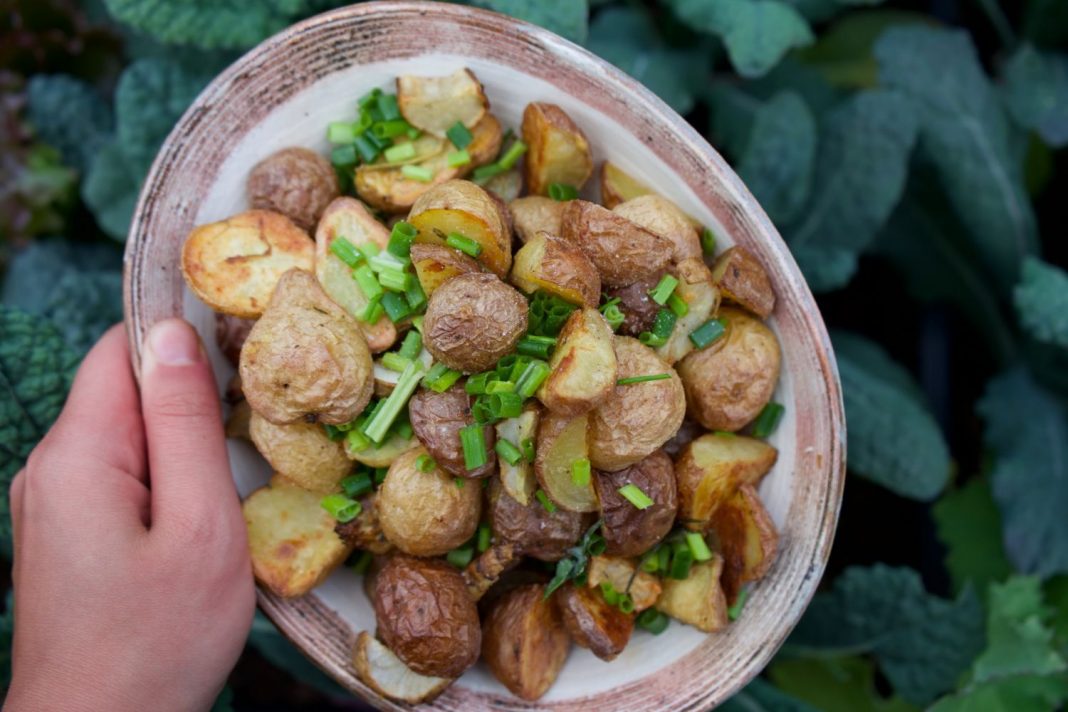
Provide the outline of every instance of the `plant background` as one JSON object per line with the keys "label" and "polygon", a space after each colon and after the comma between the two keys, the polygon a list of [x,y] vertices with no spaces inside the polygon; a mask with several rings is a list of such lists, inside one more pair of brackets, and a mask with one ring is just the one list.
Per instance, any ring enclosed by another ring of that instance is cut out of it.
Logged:
{"label": "plant background", "polygon": [[[642,81],[693,123],[735,167],[782,232],[816,293],[836,346],[848,420],[850,473],[836,542],[821,593],[765,674],[724,707],[752,711],[1049,710],[1068,700],[1068,284],[1062,202],[1068,190],[1068,4],[1063,0],[893,0],[469,0],[538,23],[590,48]],[[336,0],[0,0],[0,298],[0,556],[11,555],[6,486],[60,408],[77,362],[106,326],[121,319],[121,248],[138,189],[160,143],[202,85],[247,48],[296,20],[341,4]],[[244,655],[215,708],[222,710],[363,709],[303,659],[264,618],[257,618]],[[5,689],[10,665],[11,597],[0,620],[0,681]]]}

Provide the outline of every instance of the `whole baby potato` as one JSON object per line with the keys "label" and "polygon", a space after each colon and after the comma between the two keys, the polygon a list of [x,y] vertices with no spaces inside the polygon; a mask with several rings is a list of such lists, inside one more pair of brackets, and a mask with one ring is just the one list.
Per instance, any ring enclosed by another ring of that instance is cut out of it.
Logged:
{"label": "whole baby potato", "polygon": [[[671,458],[662,450],[658,450],[631,466],[615,472],[596,472],[593,481],[600,505],[603,522],[602,531],[606,543],[605,554],[626,557],[639,556],[653,547],[668,534],[674,524],[677,508],[677,497],[674,467]],[[644,509],[638,509],[619,493],[619,489],[632,483],[653,500],[653,504]]]}
{"label": "whole baby potato", "polygon": [[561,219],[561,237],[581,247],[600,274],[602,283],[610,287],[624,286],[646,278],[666,267],[673,257],[673,245],[669,240],[616,213],[594,203],[576,199],[568,202]]}
{"label": "whole baby potato", "polygon": [[488,370],[502,357],[513,351],[528,326],[528,303],[519,292],[488,273],[469,273],[454,277],[438,287],[430,297],[424,319],[423,332],[424,345],[436,359],[451,368],[470,373]]}
{"label": "whole baby potato", "polygon": [[[496,458],[490,457],[486,464],[473,470],[467,470],[460,438],[460,430],[475,423],[471,410],[471,399],[461,383],[441,393],[423,387],[409,400],[409,416],[413,431],[440,469],[451,475],[469,478],[480,478],[493,474],[496,464]],[[495,445],[495,429],[487,424],[483,429],[487,452],[492,453]]]}
{"label": "whole baby potato", "polygon": [[589,517],[557,507],[551,514],[537,499],[532,498],[527,505],[522,505],[506,492],[497,478],[491,478],[488,490],[489,514],[492,530],[496,536],[517,546],[522,554],[544,561],[556,561],[562,558],[568,549],[576,544],[584,533]]}
{"label": "whole baby potato", "polygon": [[277,151],[261,161],[251,170],[246,185],[251,208],[270,210],[283,214],[306,231],[312,231],[328,204],[340,194],[337,177],[329,161],[315,151],[299,147],[291,147]]}
{"label": "whole baby potato", "polygon": [[274,470],[300,486],[313,492],[328,493],[335,491],[339,483],[352,469],[352,462],[346,455],[342,443],[330,440],[321,424],[298,422],[281,425],[272,423],[256,412],[252,412],[249,427],[252,442]]}

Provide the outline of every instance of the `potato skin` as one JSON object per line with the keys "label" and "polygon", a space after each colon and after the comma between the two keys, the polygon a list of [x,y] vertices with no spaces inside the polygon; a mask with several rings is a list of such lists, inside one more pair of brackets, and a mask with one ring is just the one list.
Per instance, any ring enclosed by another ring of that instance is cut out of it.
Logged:
{"label": "potato skin", "polygon": [[521,134],[529,149],[524,162],[524,171],[527,188],[531,194],[546,195],[550,184],[560,183],[582,188],[594,169],[588,141],[582,131],[564,110],[557,105],[543,102],[531,102],[524,110],[521,126]]}
{"label": "potato skin", "polygon": [[[674,524],[677,508],[676,482],[673,463],[663,450],[658,450],[649,456],[625,469],[614,472],[596,472],[593,479],[601,509],[603,523],[601,532],[605,539],[607,555],[630,557],[639,556],[653,547],[668,534]],[[637,509],[617,491],[631,482],[640,488],[655,504],[643,510]]]}
{"label": "potato skin", "polygon": [[508,206],[511,213],[516,234],[523,243],[527,242],[539,232],[545,232],[558,237],[561,233],[562,216],[567,203],[538,195],[528,195],[511,201]]}
{"label": "potato skin", "polygon": [[713,278],[722,291],[726,299],[743,307],[765,320],[774,310],[775,302],[775,294],[765,270],[756,258],[748,250],[736,245],[722,253],[716,260],[713,266]]}
{"label": "potato skin", "polygon": [[377,492],[376,507],[381,528],[387,539],[402,552],[416,556],[437,556],[442,555],[466,542],[475,533],[481,511],[481,488],[474,483],[459,487],[451,476],[436,468],[429,472],[420,472],[415,465],[416,459],[427,451],[418,446],[403,454],[390,466],[385,479]]}
{"label": "potato skin", "polygon": [[728,604],[734,604],[744,583],[762,578],[770,568],[776,556],[778,545],[778,534],[772,518],[752,485],[743,484],[734,495],[721,504],[712,516],[710,526],[724,560],[724,567],[721,578],[721,585]]}
{"label": "potato skin", "polygon": [[557,337],[557,346],[549,363],[552,371],[537,393],[537,398],[550,410],[560,415],[576,416],[589,411],[608,397],[616,382],[617,361],[614,349],[612,330],[595,306],[573,311]]}
{"label": "potato skin", "polygon": [[474,601],[469,597],[460,572],[442,560],[396,555],[388,560],[375,578],[373,601],[380,639],[412,670],[422,675],[456,678],[475,663],[479,655],[482,639],[479,617]]}
{"label": "potato skin", "polygon": [[242,349],[239,369],[246,398],[252,408],[272,423],[285,424],[302,420],[334,424],[347,423],[359,415],[370,400],[373,387],[373,366],[370,353],[357,322],[325,295],[314,276],[310,272],[294,269],[283,275],[264,315],[252,329]]}
{"label": "potato skin", "polygon": [[582,250],[574,244],[541,231],[515,253],[511,278],[511,282],[528,294],[541,289],[557,295],[570,303],[596,309],[600,299],[600,277],[595,267]]}
{"label": "potato skin", "polygon": [[509,213],[506,206],[499,205],[497,199],[475,183],[464,180],[451,180],[426,190],[412,205],[408,220],[419,232],[415,241],[445,244],[448,234],[456,232],[478,242],[482,249],[476,260],[503,279],[508,274],[512,260],[512,237]]}
{"label": "potato skin", "polygon": [[482,268],[475,260],[465,254],[444,245],[425,243],[419,243],[411,245],[410,256],[421,286],[429,298],[443,282],[461,274],[482,272]]}
{"label": "potato skin", "polygon": [[537,700],[551,687],[567,659],[570,650],[571,642],[558,609],[553,600],[544,600],[545,584],[531,583],[510,590],[493,603],[485,619],[482,642],[482,656],[496,678],[514,694],[525,700]]}
{"label": "potato skin", "polygon": [[332,166],[325,158],[316,152],[302,147],[290,147],[275,152],[255,165],[249,175],[246,185],[250,206],[255,209],[271,210],[285,215],[305,231],[313,230],[327,205],[340,194],[337,178]]}
{"label": "potato skin", "polygon": [[650,298],[648,292],[655,288],[664,272],[659,271],[626,286],[610,289],[606,292],[609,298],[620,298],[619,307],[624,315],[624,319],[618,331],[621,335],[637,337],[643,332],[648,331],[652,328],[656,314],[661,307]]}
{"label": "potato skin", "polygon": [[728,326],[726,335],[704,349],[692,352],[676,365],[684,387],[690,416],[709,430],[737,431],[755,418],[772,397],[780,374],[781,356],[779,343],[774,333],[763,323],[739,309],[722,307],[718,316]]}
{"label": "potato skin", "polygon": [[634,616],[623,612],[607,603],[599,591],[569,583],[559,589],[554,595],[561,612],[565,628],[577,645],[588,649],[601,659],[607,661],[615,659],[628,643],[634,628]]}
{"label": "potato skin", "polygon": [[519,292],[488,273],[459,275],[439,286],[429,299],[424,321],[424,345],[436,359],[451,368],[470,373],[488,370],[502,357],[513,351],[528,326],[528,304]]}
{"label": "potato skin", "polygon": [[[449,475],[468,478],[481,478],[493,474],[496,468],[496,458],[490,457],[486,464],[474,470],[467,470],[459,433],[461,429],[475,423],[471,410],[471,399],[460,382],[441,394],[425,388],[420,388],[409,401],[409,418],[416,436],[439,467]],[[490,424],[482,428],[488,453],[492,453],[496,440],[495,430]]]}
{"label": "potato skin", "polygon": [[665,268],[673,256],[673,245],[666,239],[601,206],[582,200],[572,200],[567,203],[562,219],[561,234],[563,238],[580,246],[596,267],[604,284],[610,287],[624,286],[648,277]]}
{"label": "potato skin", "polygon": [[249,427],[251,440],[273,469],[305,489],[325,494],[336,490],[339,483],[352,469],[352,463],[345,454],[342,443],[331,441],[323,427],[318,424],[299,422],[283,425],[271,423],[256,412],[252,412]]}
{"label": "potato skin", "polygon": [[654,351],[633,338],[615,336],[615,346],[618,362],[617,379],[641,375],[669,373],[670,379],[615,386],[609,397],[590,413],[590,459],[594,468],[607,471],[618,471],[641,460],[659,448],[676,433],[685,415],[686,405],[682,384],[674,370],[656,355]]}
{"label": "potato skin", "polygon": [[544,561],[556,561],[562,558],[568,549],[576,544],[586,529],[588,518],[579,513],[569,511],[559,508],[553,513],[547,512],[537,499],[532,498],[528,505],[522,505],[506,493],[497,478],[491,478],[488,490],[489,516],[494,534],[503,540],[515,543],[524,555]]}
{"label": "potato skin", "polygon": [[650,194],[636,197],[614,207],[612,211],[667,239],[673,245],[673,254],[672,261],[677,262],[690,258],[702,258],[703,254],[698,233],[688,216],[671,201],[656,194]]}

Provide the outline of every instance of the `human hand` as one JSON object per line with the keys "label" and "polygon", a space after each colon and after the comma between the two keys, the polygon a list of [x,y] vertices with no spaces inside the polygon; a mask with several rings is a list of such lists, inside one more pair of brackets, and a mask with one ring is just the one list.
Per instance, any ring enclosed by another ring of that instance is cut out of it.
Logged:
{"label": "human hand", "polygon": [[254,612],[254,589],[244,524],[229,467],[215,385],[207,358],[192,327],[178,319],[157,323],[146,338],[139,398],[122,327],[113,327],[87,356],[78,373],[62,414],[11,484],[14,548],[15,629],[12,681],[4,710],[204,710],[210,707],[242,650]]}

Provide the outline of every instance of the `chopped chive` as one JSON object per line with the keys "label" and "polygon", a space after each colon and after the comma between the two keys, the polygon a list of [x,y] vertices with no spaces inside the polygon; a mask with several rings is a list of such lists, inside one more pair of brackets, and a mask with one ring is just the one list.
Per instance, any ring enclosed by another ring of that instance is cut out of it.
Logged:
{"label": "chopped chive", "polygon": [[349,169],[355,166],[359,159],[355,147],[350,144],[348,145],[338,146],[332,149],[331,154],[331,162],[334,167],[340,169]]}
{"label": "chopped chive", "polygon": [[736,433],[730,431],[718,430],[713,430],[712,432],[715,436],[728,438],[732,438],[736,437]]}
{"label": "chopped chive", "polygon": [[364,133],[356,136],[353,142],[353,145],[364,163],[372,163],[378,156],[381,152],[381,150],[368,134]]}
{"label": "chopped chive", "polygon": [[358,101],[358,107],[362,110],[367,110],[376,103],[379,96],[383,93],[382,89],[376,87],[360,97]]}
{"label": "chopped chive", "polygon": [[381,362],[384,367],[395,372],[403,372],[406,367],[413,361],[395,352],[387,352],[381,356]]}
{"label": "chopped chive", "polygon": [[386,250],[399,259],[406,261],[410,258],[410,251],[411,245],[417,233],[416,228],[409,223],[403,220],[397,222],[392,228],[388,245]]}
{"label": "chopped chive", "polygon": [[483,426],[476,424],[472,424],[461,429],[459,433],[464,457],[465,469],[469,471],[478,469],[487,463],[488,457]]}
{"label": "chopped chive", "polygon": [[649,291],[648,294],[654,302],[660,305],[664,305],[672,294],[678,285],[678,279],[669,274],[664,274],[654,289]]}
{"label": "chopped chive", "polygon": [[483,425],[490,424],[499,419],[492,411],[489,400],[490,396],[484,395],[477,395],[470,409],[476,423]]}
{"label": "chopped chive", "polygon": [[640,510],[646,509],[654,504],[653,500],[648,497],[638,486],[631,483],[629,483],[618,489],[619,494],[625,498],[635,507]]}
{"label": "chopped chive", "polygon": [[749,595],[749,588],[742,588],[739,592],[735,601],[728,609],[728,616],[729,620],[734,621],[739,617]]}
{"label": "chopped chive", "polygon": [[516,347],[519,354],[542,359],[548,359],[557,342],[554,337],[538,336],[528,334],[521,338]]}
{"label": "chopped chive", "polygon": [[629,595],[625,594],[620,594],[620,599],[617,606],[622,613],[629,614],[635,610],[635,605],[632,598]]}
{"label": "chopped chive", "polygon": [[373,300],[383,294],[383,290],[378,280],[369,266],[365,264],[362,264],[353,270],[353,276],[362,292],[369,300]]}
{"label": "chopped chive", "polygon": [[496,163],[500,168],[506,171],[514,167],[519,158],[527,152],[528,146],[523,141],[517,140],[501,155]]}
{"label": "chopped chive", "polygon": [[354,141],[356,136],[355,125],[350,122],[330,122],[327,128],[327,138],[330,143],[335,144],[350,144]]}
{"label": "chopped chive", "polygon": [[667,300],[667,305],[676,316],[680,318],[687,315],[689,310],[688,304],[676,293],[672,293]]}
{"label": "chopped chive", "polygon": [[672,546],[663,543],[658,549],[657,557],[658,565],[658,569],[666,574],[669,570],[672,551]]}
{"label": "chopped chive", "polygon": [[381,300],[381,304],[388,318],[395,324],[411,314],[411,310],[407,301],[403,295],[391,291],[384,294]]}
{"label": "chopped chive", "polygon": [[619,604],[621,595],[618,591],[616,591],[610,582],[605,581],[600,584],[600,589],[605,602],[612,606],[616,606]]}
{"label": "chopped chive", "polygon": [[515,384],[509,381],[493,380],[487,383],[485,392],[488,394],[505,393],[511,393],[515,391]]}
{"label": "chopped chive", "polygon": [[351,521],[361,513],[362,507],[360,503],[342,494],[332,494],[325,497],[321,500],[321,506],[333,517],[339,522],[343,523]]}
{"label": "chopped chive", "polygon": [[526,367],[524,371],[519,377],[516,382],[516,392],[520,397],[524,399],[532,397],[550,374],[551,369],[545,361],[539,360],[533,360]]}
{"label": "chopped chive", "polygon": [[673,546],[671,564],[668,573],[669,576],[677,580],[683,580],[689,577],[694,558],[693,553],[688,545],[685,541],[679,540]]}
{"label": "chopped chive", "polygon": [[446,130],[446,135],[456,148],[460,150],[464,150],[471,144],[473,137],[471,131],[460,121],[458,121]]}
{"label": "chopped chive", "polygon": [[573,185],[558,183],[551,183],[548,187],[549,196],[554,200],[563,202],[572,200],[578,198],[578,190]]}
{"label": "chopped chive", "polygon": [[755,420],[751,432],[752,436],[758,438],[765,438],[771,435],[776,429],[784,413],[785,409],[781,404],[774,402],[769,402],[762,410]]}
{"label": "chopped chive", "polygon": [[685,535],[686,542],[692,554],[695,561],[701,562],[711,560],[712,554],[703,536],[697,532],[687,532]]}
{"label": "chopped chive", "polygon": [[391,162],[395,162],[407,160],[415,157],[416,153],[414,144],[410,143],[402,143],[385,149],[384,154],[386,161]]}
{"label": "chopped chive", "polygon": [[361,551],[357,559],[350,567],[353,572],[359,575],[364,575],[369,568],[373,560],[373,555],[370,551]]}
{"label": "chopped chive", "polygon": [[655,549],[645,554],[640,563],[640,569],[645,572],[650,573],[656,573],[659,569],[658,553]]}
{"label": "chopped chive", "polygon": [[417,458],[415,462],[416,469],[420,472],[427,473],[435,469],[436,465],[435,461],[426,453],[422,453]]}
{"label": "chopped chive", "polygon": [[[392,433],[403,440],[410,440],[414,434],[413,428],[409,420],[405,418],[397,421],[392,428]],[[401,417],[403,418],[405,414],[401,413]]]}
{"label": "chopped chive", "polygon": [[403,292],[407,290],[412,279],[411,275],[400,270],[394,269],[384,269],[379,274],[378,281],[383,288],[396,292]]}
{"label": "chopped chive", "polygon": [[411,330],[406,333],[401,345],[397,353],[404,358],[411,360],[417,358],[422,348],[422,336],[417,330]]}
{"label": "chopped chive", "polygon": [[377,443],[381,443],[389,429],[398,416],[419,383],[423,369],[421,362],[417,361],[412,361],[402,374],[390,395],[386,398],[380,411],[371,417],[364,429],[364,433],[372,440]]}
{"label": "chopped chive", "polygon": [[517,417],[521,414],[522,410],[523,397],[516,393],[496,393],[483,396],[487,399],[490,412],[494,419],[505,419],[513,417]]}
{"label": "chopped chive", "polygon": [[383,139],[392,139],[407,133],[409,125],[404,119],[395,119],[393,120],[386,120],[373,124],[371,128],[372,132],[376,138]]}
{"label": "chopped chive", "polygon": [[698,349],[702,349],[721,338],[727,329],[721,319],[711,319],[695,329],[690,333],[689,337],[691,341]]}
{"label": "chopped chive", "polygon": [[501,438],[496,441],[495,450],[509,465],[517,465],[523,458],[523,453],[516,446],[506,439]]}
{"label": "chopped chive", "polygon": [[483,372],[469,376],[465,384],[465,391],[469,394],[474,395],[485,394],[490,379],[494,374],[494,372]]}
{"label": "chopped chive", "polygon": [[474,240],[458,233],[449,233],[446,239],[446,244],[450,247],[457,249],[472,257],[478,257],[482,250],[481,244]]}
{"label": "chopped chive", "polygon": [[572,462],[571,467],[571,477],[572,481],[576,486],[583,487],[589,485],[591,477],[591,464],[588,458],[583,458]]}
{"label": "chopped chive", "polygon": [[427,302],[427,297],[418,279],[413,278],[409,280],[409,285],[405,292],[405,297],[413,311],[419,311]]}
{"label": "chopped chive", "polygon": [[656,315],[651,331],[641,333],[639,337],[639,341],[648,346],[655,348],[662,346],[667,343],[674,329],[677,318],[674,312],[668,309],[660,309]]}
{"label": "chopped chive", "polygon": [[461,371],[450,369],[444,364],[439,362],[434,364],[427,373],[423,381],[423,385],[433,391],[440,393],[449,389],[462,376]]}
{"label": "chopped chive", "polygon": [[407,260],[400,258],[389,252],[380,250],[368,258],[368,265],[375,273],[380,275],[387,271],[396,271],[403,272],[407,265]]}
{"label": "chopped chive", "polygon": [[645,382],[664,380],[671,379],[671,373],[662,373],[660,374],[655,374],[629,377],[617,379],[616,385],[627,385]]}
{"label": "chopped chive", "polygon": [[328,424],[324,424],[324,428],[328,437],[332,441],[337,442],[343,440],[345,437],[345,432],[336,426]]}
{"label": "chopped chive", "polygon": [[476,537],[476,548],[479,553],[485,552],[489,548],[491,543],[492,531],[490,525],[486,522],[479,524]]}
{"label": "chopped chive", "polygon": [[352,452],[360,452],[369,449],[374,444],[358,427],[347,432],[345,436],[346,444],[346,448]]}
{"label": "chopped chive", "polygon": [[535,447],[533,438],[526,438],[521,441],[520,446],[523,452],[524,460],[529,463],[533,463],[535,459]]}
{"label": "chopped chive", "polygon": [[496,163],[492,163],[476,168],[472,174],[472,180],[479,185],[483,185],[492,178],[506,171],[506,169]]}
{"label": "chopped chive", "polygon": [[613,331],[617,331],[625,319],[625,314],[619,309],[620,298],[613,298],[600,307],[600,311]]}
{"label": "chopped chive", "polygon": [[341,480],[341,485],[345,495],[353,499],[355,499],[371,491],[373,487],[370,475],[365,471],[362,471],[349,476]]}
{"label": "chopped chive", "polygon": [[347,265],[352,268],[357,267],[363,258],[350,241],[343,237],[337,237],[330,244],[330,251]]}
{"label": "chopped chive", "polygon": [[544,509],[551,514],[557,512],[557,507],[542,489],[538,489],[534,494]]}
{"label": "chopped chive", "polygon": [[469,164],[472,160],[470,154],[465,150],[455,151],[446,155],[447,165],[451,167],[457,167]]}
{"label": "chopped chive", "polygon": [[702,250],[705,255],[713,255],[716,249],[716,239],[715,235],[711,229],[706,226],[702,231],[700,239]]}
{"label": "chopped chive", "polygon": [[640,613],[636,620],[637,625],[647,631],[655,635],[663,633],[671,622],[668,616],[655,608],[648,608]]}
{"label": "chopped chive", "polygon": [[381,304],[381,294],[377,297],[371,299],[363,311],[357,317],[359,321],[371,324],[375,323],[384,315],[384,310]]}
{"label": "chopped chive", "polygon": [[387,467],[380,467],[374,469],[374,474],[373,479],[376,486],[378,486],[382,484],[386,478],[389,468]]}
{"label": "chopped chive", "polygon": [[390,121],[397,120],[401,118],[396,95],[392,94],[382,93],[377,96],[377,107],[384,121]]}
{"label": "chopped chive", "polygon": [[449,551],[446,557],[447,562],[457,568],[463,568],[467,566],[473,558],[474,550],[472,546],[467,546]]}
{"label": "chopped chive", "polygon": [[369,264],[380,252],[379,246],[372,242],[366,242],[355,247]]}
{"label": "chopped chive", "polygon": [[401,172],[404,177],[420,182],[428,183],[433,179],[434,175],[433,171],[429,168],[417,165],[405,165],[401,167]]}
{"label": "chopped chive", "polygon": [[358,120],[355,124],[355,132],[357,136],[364,133],[371,128],[375,121],[374,117],[370,111],[366,108],[361,107],[359,111]]}

